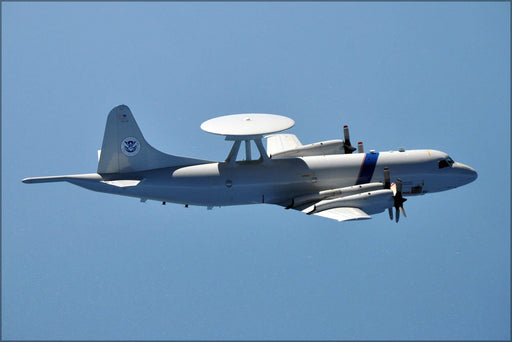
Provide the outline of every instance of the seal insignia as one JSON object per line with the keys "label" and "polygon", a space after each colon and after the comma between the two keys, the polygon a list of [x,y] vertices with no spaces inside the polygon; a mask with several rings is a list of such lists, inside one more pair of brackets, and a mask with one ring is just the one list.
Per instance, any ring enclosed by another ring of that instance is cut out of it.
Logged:
{"label": "seal insignia", "polygon": [[121,150],[123,154],[129,157],[131,157],[137,155],[140,150],[140,144],[138,140],[136,138],[132,137],[127,137],[122,141],[121,146]]}

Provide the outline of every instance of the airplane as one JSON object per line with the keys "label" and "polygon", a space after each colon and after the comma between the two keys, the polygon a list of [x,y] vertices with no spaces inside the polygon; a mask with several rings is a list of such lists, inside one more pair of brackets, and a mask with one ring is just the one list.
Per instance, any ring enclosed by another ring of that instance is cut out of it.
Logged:
{"label": "airplane", "polygon": [[[339,221],[370,219],[372,215],[388,210],[390,219],[399,222],[400,214],[405,215],[403,204],[408,196],[415,196],[448,190],[470,183],[477,178],[477,172],[473,168],[455,161],[446,153],[430,149],[408,150],[400,148],[396,151],[377,152],[372,150],[365,154],[362,142],[357,143],[357,149],[351,145],[348,126],[343,127],[344,140],[338,139],[303,145],[294,134],[279,133],[295,125],[295,121],[282,115],[254,113],[225,115],[202,122],[201,129],[209,133],[225,136],[225,140],[234,143],[225,161],[212,161],[166,154],[154,148],[145,140],[128,106],[120,105],[110,110],[107,120],[101,150],[98,151],[98,167],[95,173],[26,178],[21,181],[25,183],[67,182],[94,191],[138,198],[143,202],[149,199],[167,203],[213,207],[249,204],[267,203]],[[245,158],[239,151],[243,142],[245,147]],[[254,158],[252,145],[256,147],[258,158]],[[262,144],[263,137],[267,142],[267,150]]]}

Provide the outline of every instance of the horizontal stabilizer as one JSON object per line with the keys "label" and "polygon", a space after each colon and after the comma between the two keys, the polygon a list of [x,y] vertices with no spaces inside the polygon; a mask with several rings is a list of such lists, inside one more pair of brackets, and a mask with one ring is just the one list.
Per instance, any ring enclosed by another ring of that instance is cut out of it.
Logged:
{"label": "horizontal stabilizer", "polygon": [[[108,193],[128,195],[131,195],[131,191],[137,187],[143,180],[131,179],[106,180],[100,175],[96,173],[89,174],[81,174],[57,176],[45,177],[36,177],[23,179],[22,182],[27,183],[37,183],[60,182],[67,182],[90,190]],[[141,197],[137,195],[133,197]]]}
{"label": "horizontal stabilizer", "polygon": [[39,183],[60,182],[78,180],[101,181],[102,177],[96,173],[86,174],[68,175],[58,176],[40,177],[36,177],[26,178],[21,181],[24,183]]}

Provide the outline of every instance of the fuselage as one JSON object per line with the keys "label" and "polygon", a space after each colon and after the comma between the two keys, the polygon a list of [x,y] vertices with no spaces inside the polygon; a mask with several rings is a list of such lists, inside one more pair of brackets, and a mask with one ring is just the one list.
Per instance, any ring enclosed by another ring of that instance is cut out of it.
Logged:
{"label": "fuselage", "polygon": [[[221,116],[204,122],[200,128],[210,133],[225,136],[226,141],[232,141],[233,145],[225,161],[217,162],[167,154],[152,147],[143,136],[129,108],[125,105],[119,105],[112,109],[108,115],[101,149],[98,153],[98,165],[96,173],[24,178],[23,183],[48,183],[65,181],[94,191],[151,200],[212,207],[264,203],[274,204],[339,221],[366,219],[387,209],[393,218],[391,207],[395,209],[395,218],[398,223],[399,213],[406,214],[403,208],[404,196],[419,195],[447,190],[469,183],[477,178],[477,173],[470,167],[453,161],[446,153],[434,150],[422,150],[375,152],[363,153],[362,143],[358,143],[357,154],[350,142],[348,126],[343,127],[344,140],[338,139],[303,145],[294,134],[275,134],[294,126],[294,120],[279,115],[251,113]],[[245,146],[245,160],[239,161],[239,152],[243,142]],[[260,159],[253,160],[251,145],[255,145]],[[263,145],[262,138],[267,138],[267,150]]]}
{"label": "fuselage", "polygon": [[[389,168],[392,180],[399,178],[403,181],[403,192],[405,196],[418,195],[451,189],[469,183],[478,177],[472,168],[452,161],[446,153],[433,150],[410,150],[402,152],[398,151],[327,155],[238,162],[230,165],[225,162],[218,162],[187,166],[157,169],[139,174],[123,175],[123,179],[135,179],[142,180],[137,185],[120,188],[105,186],[91,188],[85,184],[73,183],[98,191],[161,201],[194,205],[213,206],[265,203],[287,205],[292,198],[305,194],[373,182],[384,182],[384,167]],[[116,179],[115,175],[110,175],[110,179]]]}

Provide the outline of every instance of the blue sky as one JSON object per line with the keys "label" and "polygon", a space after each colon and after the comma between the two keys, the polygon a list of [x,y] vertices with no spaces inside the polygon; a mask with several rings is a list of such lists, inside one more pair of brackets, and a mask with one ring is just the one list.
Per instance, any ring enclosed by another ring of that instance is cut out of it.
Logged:
{"label": "blue sky", "polygon": [[[466,2],[369,2],[136,3],[6,2],[2,4],[2,339],[406,339],[510,339],[510,3]],[[304,143],[341,138],[343,124],[350,124],[353,141],[363,141],[366,149],[381,150],[427,148],[442,150],[479,171],[478,181],[454,190],[410,199],[404,204],[408,216],[395,225],[384,213],[366,221],[340,223],[267,205],[214,208],[184,207],[90,192],[66,183],[27,185],[20,182],[24,177],[95,172],[107,113],[117,104],[129,105],[149,143],[164,152],[214,160],[225,159],[230,145],[220,137],[204,133],[198,128],[203,121],[219,115],[248,112],[274,113],[291,117],[297,124],[290,130]]]}

